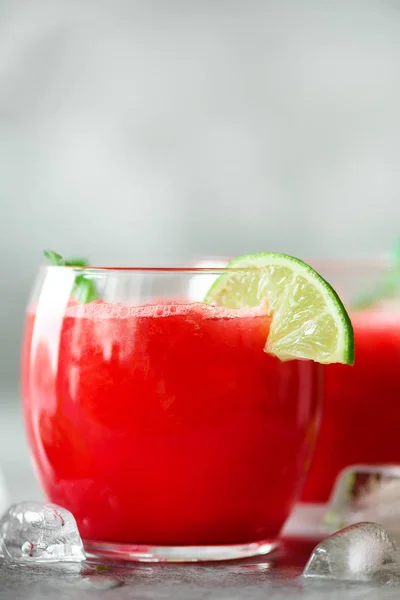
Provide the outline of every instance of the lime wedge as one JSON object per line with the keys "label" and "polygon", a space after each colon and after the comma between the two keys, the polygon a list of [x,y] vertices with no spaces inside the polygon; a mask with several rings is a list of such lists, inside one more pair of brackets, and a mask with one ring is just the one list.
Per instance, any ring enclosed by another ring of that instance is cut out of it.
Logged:
{"label": "lime wedge", "polygon": [[205,303],[232,308],[239,308],[259,306],[265,307],[271,319],[270,331],[264,350],[282,360],[299,359],[308,359],[324,364],[335,363],[354,364],[354,336],[351,321],[341,300],[333,288],[316,272],[309,265],[296,258],[278,253],[263,253],[242,256],[231,261],[227,266],[228,270],[215,281],[206,296]]}

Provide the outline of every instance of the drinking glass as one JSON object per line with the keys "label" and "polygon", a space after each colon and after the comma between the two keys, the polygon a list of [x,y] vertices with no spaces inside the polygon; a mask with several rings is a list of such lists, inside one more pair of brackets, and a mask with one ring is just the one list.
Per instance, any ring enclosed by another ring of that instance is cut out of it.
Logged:
{"label": "drinking glass", "polygon": [[82,268],[50,266],[41,268],[27,311],[22,364],[22,386],[27,434],[38,477],[49,500],[73,512],[88,551],[122,559],[171,561],[222,560],[268,553],[275,547],[281,529],[301,491],[315,445],[321,402],[321,366],[309,360],[282,362],[263,351],[269,328],[269,317],[258,308],[228,309],[203,304],[203,279],[208,285],[225,268]]}
{"label": "drinking glass", "polygon": [[337,476],[345,468],[357,465],[371,465],[400,464],[400,446],[398,442],[400,415],[400,270],[398,262],[385,260],[363,261],[344,260],[333,262],[310,262],[336,289],[347,307],[355,332],[355,365],[351,368],[337,364],[325,366],[324,403],[321,427],[315,453],[302,497],[303,502],[324,503],[329,499]]}

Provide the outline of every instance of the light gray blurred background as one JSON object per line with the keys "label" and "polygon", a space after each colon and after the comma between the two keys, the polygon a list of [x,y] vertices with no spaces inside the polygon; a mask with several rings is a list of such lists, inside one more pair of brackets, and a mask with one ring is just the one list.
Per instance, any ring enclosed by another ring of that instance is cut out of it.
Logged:
{"label": "light gray blurred background", "polygon": [[[2,402],[17,402],[20,335],[26,298],[44,247],[49,247],[67,255],[86,255],[98,264],[179,263],[199,255],[232,255],[273,249],[308,257],[372,256],[387,251],[400,231],[400,3],[395,0],[282,0],[0,0],[0,201],[1,205],[0,266],[0,384],[5,391]],[[19,413],[12,414],[10,418],[18,429]]]}

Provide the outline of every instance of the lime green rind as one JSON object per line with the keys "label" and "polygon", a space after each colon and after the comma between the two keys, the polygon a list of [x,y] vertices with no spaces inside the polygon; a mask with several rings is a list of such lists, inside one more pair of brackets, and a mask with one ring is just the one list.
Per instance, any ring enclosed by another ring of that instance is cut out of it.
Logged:
{"label": "lime green rind", "polygon": [[[337,293],[327,281],[312,269],[309,265],[294,257],[276,253],[263,253],[241,256],[231,261],[227,266],[227,271],[216,280],[205,297],[205,302],[235,308],[250,307],[264,304],[271,315],[271,327],[265,350],[283,360],[298,358],[306,358],[327,364],[337,362],[352,365],[354,361],[354,334],[352,324],[344,306]],[[327,327],[330,322],[335,326],[336,344],[331,352],[319,353],[310,352],[309,335],[319,328],[320,332]],[[294,305],[293,293],[298,285],[311,286],[319,303],[316,307],[312,318],[302,320],[302,311],[309,311],[306,301],[303,306]],[[291,309],[293,313],[293,320],[298,319],[298,327],[279,339],[279,326]],[[269,291],[270,287],[284,290],[277,296],[271,297]],[[285,281],[285,277],[291,277],[290,281]]]}

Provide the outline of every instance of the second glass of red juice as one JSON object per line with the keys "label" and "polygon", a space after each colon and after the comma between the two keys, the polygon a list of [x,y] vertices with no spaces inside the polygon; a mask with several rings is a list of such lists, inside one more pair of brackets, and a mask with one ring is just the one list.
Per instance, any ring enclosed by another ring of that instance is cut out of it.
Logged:
{"label": "second glass of red juice", "polygon": [[324,503],[329,499],[336,479],[342,470],[353,465],[371,465],[400,464],[400,444],[396,442],[398,437],[400,414],[400,273],[398,265],[379,261],[348,261],[311,263],[332,284],[345,302],[353,324],[355,339],[355,363],[351,370],[340,364],[326,365],[325,369],[324,404],[320,433],[310,471],[302,497],[303,502]]}
{"label": "second glass of red juice", "polygon": [[221,275],[222,269],[81,269],[80,274],[93,288],[84,301],[77,291],[77,272],[71,267],[51,267],[42,268],[27,315],[23,356],[23,389],[25,417],[29,440],[38,475],[49,499],[73,512],[88,550],[125,558],[152,560],[218,560],[266,553],[273,548],[282,527],[300,494],[315,445],[321,397],[321,366],[307,360],[282,362],[263,352],[269,329],[269,316],[259,308],[226,309],[203,304],[195,289],[200,278]]}

